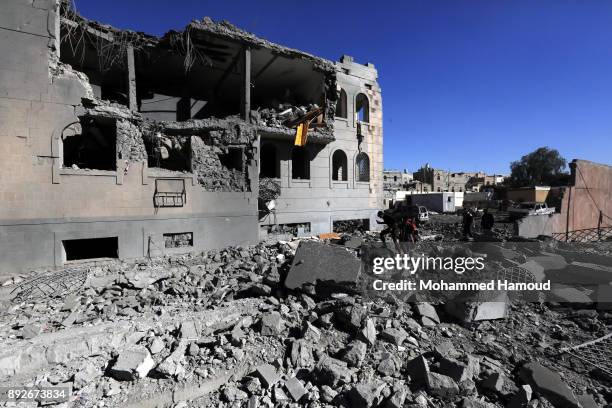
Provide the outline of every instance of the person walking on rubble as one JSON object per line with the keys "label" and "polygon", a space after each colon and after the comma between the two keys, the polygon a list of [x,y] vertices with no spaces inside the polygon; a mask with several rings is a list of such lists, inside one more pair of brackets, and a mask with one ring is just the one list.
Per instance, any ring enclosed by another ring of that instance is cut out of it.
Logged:
{"label": "person walking on rubble", "polygon": [[484,233],[486,234],[490,234],[492,229],[494,225],[494,219],[493,214],[489,213],[488,209],[484,209],[484,212],[481,221],[481,227]]}
{"label": "person walking on rubble", "polygon": [[471,230],[474,217],[474,215],[471,208],[467,207],[464,211],[463,216],[463,234],[464,238],[473,238],[472,232]]}
{"label": "person walking on rubble", "polygon": [[378,211],[377,216],[384,221],[377,221],[378,224],[385,224],[387,227],[383,229],[380,233],[380,239],[386,247],[385,237],[390,234],[396,249],[399,252],[401,252],[398,241],[398,231],[400,227],[396,219],[392,214],[388,212]]}

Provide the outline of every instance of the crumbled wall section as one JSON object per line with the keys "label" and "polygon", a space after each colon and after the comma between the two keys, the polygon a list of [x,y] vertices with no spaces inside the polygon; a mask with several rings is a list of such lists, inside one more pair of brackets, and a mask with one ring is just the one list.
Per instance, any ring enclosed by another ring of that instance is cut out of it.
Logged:
{"label": "crumbled wall section", "polygon": [[129,162],[142,162],[147,161],[147,154],[143,140],[143,136],[141,127],[129,120],[118,120],[116,125],[117,127],[117,159]]}
{"label": "crumbled wall section", "polygon": [[193,160],[193,170],[197,177],[199,184],[203,186],[207,191],[247,191],[246,175],[244,171],[229,168],[224,166],[220,159],[220,155],[226,153],[223,147],[208,144],[201,138],[196,136],[192,138]]}

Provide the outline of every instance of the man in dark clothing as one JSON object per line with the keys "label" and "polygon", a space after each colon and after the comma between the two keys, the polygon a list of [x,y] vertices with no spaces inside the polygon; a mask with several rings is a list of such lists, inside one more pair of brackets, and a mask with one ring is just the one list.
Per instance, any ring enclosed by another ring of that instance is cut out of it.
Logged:
{"label": "man in dark clothing", "polygon": [[464,210],[463,217],[463,234],[464,238],[473,238],[473,236],[471,230],[472,225],[474,216],[472,211],[469,207]]}
{"label": "man in dark clothing", "polygon": [[399,249],[398,238],[398,231],[400,227],[398,224],[398,220],[391,213],[387,212],[379,211],[376,215],[383,220],[382,222],[377,220],[377,224],[386,224],[387,228],[383,229],[380,233],[380,239],[386,247],[385,237],[390,234],[396,248]]}
{"label": "man in dark clothing", "polygon": [[493,215],[488,212],[488,209],[485,209],[481,220],[481,227],[484,233],[490,233],[493,227],[494,223],[494,219]]}

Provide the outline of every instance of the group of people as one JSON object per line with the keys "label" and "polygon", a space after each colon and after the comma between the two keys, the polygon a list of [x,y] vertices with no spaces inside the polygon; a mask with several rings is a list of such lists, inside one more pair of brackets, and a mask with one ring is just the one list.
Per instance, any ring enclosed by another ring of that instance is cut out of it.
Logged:
{"label": "group of people", "polygon": [[[385,243],[385,236],[390,235],[396,247],[400,247],[398,241],[415,243],[419,240],[417,220],[414,217],[401,215],[393,212],[379,211],[377,214],[382,221],[377,221],[377,223],[387,225],[380,233],[380,239]],[[473,238],[472,227],[476,212],[471,207],[467,207],[463,213],[463,226],[462,230],[464,239],[469,239]],[[486,235],[490,235],[495,222],[494,217],[487,209],[484,209],[481,219],[481,226],[482,232]]]}
{"label": "group of people", "polygon": [[390,235],[397,248],[398,244],[398,241],[405,242],[410,242],[415,243],[418,239],[418,227],[416,219],[414,217],[402,215],[397,213],[379,211],[377,214],[383,221],[377,221],[378,224],[384,224],[387,226],[380,233],[380,237],[383,243],[385,243],[385,236]]}
{"label": "group of people", "polygon": [[[467,207],[463,213],[463,237],[466,239],[473,238],[472,230],[472,226],[474,219],[475,215],[475,211],[471,207]],[[489,213],[488,209],[484,209],[483,214],[481,218],[481,228],[484,234],[489,235],[491,232],[494,225],[494,219],[493,214]]]}

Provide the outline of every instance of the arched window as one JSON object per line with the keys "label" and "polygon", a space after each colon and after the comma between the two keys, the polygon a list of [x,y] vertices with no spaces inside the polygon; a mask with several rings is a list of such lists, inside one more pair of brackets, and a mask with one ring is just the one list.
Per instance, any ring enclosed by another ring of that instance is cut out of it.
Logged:
{"label": "arched window", "polygon": [[394,176],[394,182],[397,182],[397,176]]}
{"label": "arched window", "polygon": [[370,165],[369,158],[366,153],[360,152],[356,158],[356,166],[357,180],[360,182],[370,182]]}
{"label": "arched window", "polygon": [[369,101],[366,95],[362,93],[357,95],[355,103],[355,109],[357,120],[361,122],[369,123]]}
{"label": "arched window", "polygon": [[305,180],[310,179],[310,161],[308,155],[308,153],[304,147],[294,146],[292,152],[292,179],[303,179]]}
{"label": "arched window", "polygon": [[348,179],[347,157],[345,153],[341,150],[336,150],[332,157],[332,180],[337,181],[347,181]]}
{"label": "arched window", "polygon": [[347,95],[343,88],[341,89],[337,103],[336,107],[335,116],[338,117],[343,118],[347,118]]}
{"label": "arched window", "polygon": [[275,178],[280,178],[280,161],[278,160],[277,151],[276,147],[272,144],[268,143],[262,146],[260,156],[260,177]]}

